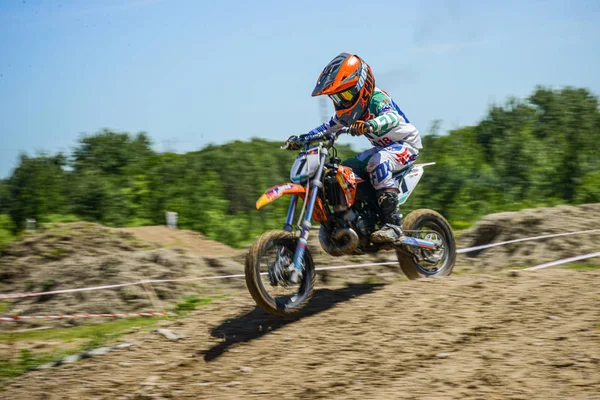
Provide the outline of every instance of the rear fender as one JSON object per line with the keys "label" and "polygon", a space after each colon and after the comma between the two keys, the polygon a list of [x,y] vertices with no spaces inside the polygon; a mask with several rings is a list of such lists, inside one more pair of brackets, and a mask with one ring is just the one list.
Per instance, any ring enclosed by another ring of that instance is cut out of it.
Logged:
{"label": "rear fender", "polygon": [[400,191],[399,202],[398,204],[401,205],[405,203],[413,192],[420,180],[422,176],[424,171],[423,167],[426,166],[435,164],[435,162],[429,162],[431,163],[414,164],[410,167],[404,172],[402,172],[395,177]]}

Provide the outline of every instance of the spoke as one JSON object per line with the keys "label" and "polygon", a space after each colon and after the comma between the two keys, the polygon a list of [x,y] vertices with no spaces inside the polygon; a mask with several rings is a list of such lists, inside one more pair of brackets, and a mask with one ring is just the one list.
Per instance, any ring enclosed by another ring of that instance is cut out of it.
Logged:
{"label": "spoke", "polygon": [[417,230],[406,231],[421,239],[429,241],[435,244],[437,248],[433,250],[419,248],[417,253],[415,251],[415,260],[419,269],[420,269],[426,274],[434,274],[441,268],[443,268],[447,256],[446,251],[446,244],[443,235],[435,229],[435,227],[424,226]]}
{"label": "spoke", "polygon": [[260,261],[261,272],[267,272],[267,274],[261,276],[262,283],[266,291],[273,299],[284,298],[290,298],[293,300],[296,296],[299,288],[299,284],[293,284],[287,280],[289,277],[289,271],[286,269],[290,267],[293,256],[293,252],[284,246],[272,247],[265,252]]}

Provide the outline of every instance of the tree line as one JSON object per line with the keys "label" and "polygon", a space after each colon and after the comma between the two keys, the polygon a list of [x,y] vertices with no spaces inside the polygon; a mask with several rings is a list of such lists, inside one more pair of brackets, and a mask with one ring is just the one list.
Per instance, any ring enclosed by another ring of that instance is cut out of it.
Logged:
{"label": "tree line", "polygon": [[[200,150],[183,154],[159,153],[153,150],[150,138],[144,133],[132,134],[103,130],[95,134],[80,137],[72,154],[39,154],[35,156],[21,155],[17,166],[9,178],[0,181],[0,247],[23,229],[28,218],[35,218],[39,223],[82,220],[98,222],[111,226],[136,226],[165,223],[165,210],[179,213],[179,227],[199,231],[208,237],[235,246],[243,245],[267,229],[281,228],[288,202],[278,201],[257,212],[255,201],[269,186],[289,181],[289,169],[297,153],[279,150],[280,143],[256,138],[246,141],[236,141],[218,146],[210,145]],[[485,118],[476,125],[460,128],[441,136],[434,127],[423,138],[424,147],[417,162],[436,161],[436,165],[428,168],[413,196],[402,210],[425,207],[440,211],[457,227],[467,226],[486,214],[529,207],[600,202],[600,116],[597,97],[586,89],[568,87],[558,90],[539,87],[525,100],[510,99],[504,104],[490,107]],[[352,147],[337,146],[341,159],[355,155]]]}

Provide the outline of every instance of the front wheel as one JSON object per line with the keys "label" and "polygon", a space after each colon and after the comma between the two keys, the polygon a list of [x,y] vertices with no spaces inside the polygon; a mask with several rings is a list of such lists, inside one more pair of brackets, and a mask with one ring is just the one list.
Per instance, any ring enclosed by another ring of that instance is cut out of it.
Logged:
{"label": "front wheel", "polygon": [[452,229],[444,217],[435,211],[428,209],[419,209],[410,213],[404,218],[402,227],[406,235],[433,242],[438,246],[433,250],[421,248],[406,247],[396,250],[397,257],[401,268],[409,279],[416,279],[426,277],[439,277],[451,274],[456,258],[456,245]]}
{"label": "front wheel", "polygon": [[311,298],[313,292],[315,277],[314,265],[309,249],[305,251],[302,268],[302,277],[299,282],[295,284],[285,278],[288,268],[293,268],[292,264],[298,240],[291,232],[281,231],[270,231],[261,235],[250,248],[246,258],[245,269],[246,284],[251,295],[259,307],[272,314],[280,316],[285,316],[294,314],[301,310]]}

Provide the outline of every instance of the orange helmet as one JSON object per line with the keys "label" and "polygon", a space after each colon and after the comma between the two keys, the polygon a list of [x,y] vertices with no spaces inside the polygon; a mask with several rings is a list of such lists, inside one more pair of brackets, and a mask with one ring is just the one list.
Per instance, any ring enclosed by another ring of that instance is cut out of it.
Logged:
{"label": "orange helmet", "polygon": [[374,77],[369,65],[356,55],[352,55],[348,53],[342,53],[330,61],[322,72],[313,91],[312,96],[327,95],[332,99],[337,116],[342,124],[349,126],[357,120],[360,119],[367,110],[374,91],[375,83]]}

